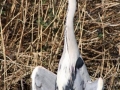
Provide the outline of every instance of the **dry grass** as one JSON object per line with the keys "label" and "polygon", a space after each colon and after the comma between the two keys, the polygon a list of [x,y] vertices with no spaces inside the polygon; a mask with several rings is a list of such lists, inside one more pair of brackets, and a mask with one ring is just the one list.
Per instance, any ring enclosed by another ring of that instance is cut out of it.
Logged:
{"label": "dry grass", "polygon": [[[67,6],[67,0],[61,0],[58,1],[54,0],[16,0],[7,0],[5,1],[0,1],[0,29],[1,33],[0,40],[1,43],[0,48],[0,90],[15,90],[30,90],[31,86],[31,81],[30,76],[32,71],[35,66],[41,65],[53,72],[56,73],[58,65],[59,59],[60,59],[63,47],[63,41],[64,23],[66,14]],[[78,0],[77,10],[75,16],[75,33],[80,51],[86,64],[91,77],[93,80],[101,76],[104,78],[105,86],[105,90],[120,90],[120,4],[119,0]]]}

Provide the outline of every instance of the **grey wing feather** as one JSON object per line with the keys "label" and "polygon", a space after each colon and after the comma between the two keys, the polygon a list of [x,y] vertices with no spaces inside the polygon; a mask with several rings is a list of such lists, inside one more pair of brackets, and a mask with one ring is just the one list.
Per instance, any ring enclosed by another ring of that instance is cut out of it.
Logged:
{"label": "grey wing feather", "polygon": [[[83,80],[83,86],[85,89],[86,90],[103,90],[103,80],[104,79],[100,78],[97,80],[93,82],[91,82],[91,79],[87,70],[87,68],[85,64],[83,64],[83,65],[79,70],[80,75],[81,79],[81,83]],[[82,88],[82,90],[83,90],[83,89]]]}
{"label": "grey wing feather", "polygon": [[32,90],[54,90],[55,89],[55,85],[56,75],[50,71],[40,66],[37,66],[33,71],[31,76],[32,80]]}
{"label": "grey wing feather", "polygon": [[74,82],[74,90],[83,90],[83,88],[84,84],[82,79],[81,78],[79,73],[77,73],[76,76],[76,78]]}
{"label": "grey wing feather", "polygon": [[100,78],[98,79],[93,82],[88,82],[85,87],[85,90],[103,90],[103,80],[104,79]]}
{"label": "grey wing feather", "polygon": [[79,69],[81,78],[83,79],[86,84],[87,81],[91,81],[89,74],[87,70],[87,68],[85,64],[83,64],[83,66]]}
{"label": "grey wing feather", "polygon": [[[54,90],[55,88],[56,75],[50,71],[40,66],[37,66],[33,71],[31,76],[32,80],[32,90]],[[100,78],[97,80],[93,82],[87,81],[84,80],[90,80],[90,75],[89,77],[87,70],[86,72],[86,67],[84,67],[86,66],[82,67],[81,75],[83,73],[85,74],[82,76],[78,73],[76,74],[76,78],[74,82],[74,89],[77,90],[102,90],[103,88],[103,82],[102,78]],[[83,89],[84,88],[86,89]]]}

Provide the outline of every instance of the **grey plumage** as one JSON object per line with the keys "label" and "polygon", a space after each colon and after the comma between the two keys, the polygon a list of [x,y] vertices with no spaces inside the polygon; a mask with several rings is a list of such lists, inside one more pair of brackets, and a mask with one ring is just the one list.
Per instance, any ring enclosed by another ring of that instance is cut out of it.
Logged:
{"label": "grey plumage", "polygon": [[[33,71],[31,76],[32,80],[32,90],[54,90],[55,88],[56,75],[52,72],[51,72],[43,67],[41,66],[37,66]],[[77,73],[76,77],[79,78],[75,80],[75,84],[76,83],[74,86],[75,90],[102,90],[101,88],[103,88],[103,82],[101,78],[100,78],[93,82],[87,82],[85,86],[84,86],[84,82],[82,82],[80,81],[82,81],[82,80],[79,73]],[[79,83],[81,82],[81,84]],[[84,87],[84,89],[82,88]],[[99,88],[101,89],[98,89]]]}
{"label": "grey plumage", "polygon": [[100,78],[92,82],[87,82],[84,90],[103,90],[103,82],[102,78]]}
{"label": "grey plumage", "polygon": [[103,88],[103,80],[100,78],[97,80],[93,82],[91,80],[89,75],[85,64],[79,52],[79,47],[78,49],[76,38],[75,40],[74,29],[73,21],[76,8],[76,0],[67,0],[69,1],[67,14],[65,27],[64,36],[64,47],[63,51],[59,64],[57,74],[57,76],[53,73],[42,67],[37,67],[33,70],[32,75],[32,89],[35,90],[102,90]]}
{"label": "grey plumage", "polygon": [[73,21],[76,8],[76,0],[69,0],[68,9],[66,20],[66,24],[64,33],[65,37],[64,38],[64,47],[62,56],[60,60],[57,74],[57,78],[56,82],[57,84],[58,90],[79,90],[80,88],[84,88],[84,84],[83,86],[82,83],[87,83],[87,81],[90,81],[90,78],[85,65],[83,60],[79,52],[79,51],[75,37],[74,32],[74,28]]}
{"label": "grey plumage", "polygon": [[32,80],[32,90],[54,90],[55,86],[55,83],[56,75],[43,67],[39,66],[37,66],[33,71],[31,76]]}

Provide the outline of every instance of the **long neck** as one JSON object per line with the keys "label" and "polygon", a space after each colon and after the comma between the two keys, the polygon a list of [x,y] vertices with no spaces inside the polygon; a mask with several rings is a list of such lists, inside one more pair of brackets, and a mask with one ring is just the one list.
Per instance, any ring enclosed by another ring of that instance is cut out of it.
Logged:
{"label": "long neck", "polygon": [[79,52],[77,44],[74,33],[74,25],[73,24],[74,16],[76,8],[76,0],[67,0],[69,1],[68,4],[68,10],[66,20],[65,34],[64,43],[64,50],[69,49],[67,50],[71,53],[75,53],[79,54]]}
{"label": "long neck", "polygon": [[[68,0],[68,7],[66,21],[66,25],[68,26],[72,26],[73,28],[73,21],[76,8],[76,0]],[[72,28],[72,30],[73,30],[73,29]]]}

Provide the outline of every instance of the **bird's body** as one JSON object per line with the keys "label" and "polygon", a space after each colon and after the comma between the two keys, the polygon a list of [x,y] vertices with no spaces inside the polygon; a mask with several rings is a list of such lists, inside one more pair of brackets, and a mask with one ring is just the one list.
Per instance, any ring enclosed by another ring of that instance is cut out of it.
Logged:
{"label": "bird's body", "polygon": [[[74,28],[73,21],[76,8],[76,0],[69,0],[68,9],[66,20],[66,24],[64,34],[65,35],[64,40],[64,47],[62,56],[60,60],[57,74],[56,87],[57,85],[58,90],[78,90],[83,87],[81,84],[82,82],[83,84],[83,81],[81,77],[80,72],[82,72],[82,69],[83,65],[85,70],[86,69],[85,71],[87,72],[86,65],[85,67],[84,65],[84,61],[83,61],[81,56],[79,52],[79,51],[75,37],[74,32]],[[88,73],[86,74],[87,76],[87,80],[90,80],[89,74]],[[77,81],[77,85],[76,86],[76,81]],[[76,80],[77,78],[79,81]],[[83,72],[84,74],[84,70]],[[78,85],[80,86],[77,86]]]}
{"label": "bird's body", "polygon": [[37,67],[33,70],[32,77],[32,89],[35,90],[54,90],[53,88],[55,88],[55,90],[101,90],[103,89],[103,80],[100,78],[94,82],[91,82],[90,76],[89,75],[85,64],[79,52],[79,47],[78,49],[76,38],[75,40],[74,29],[73,21],[76,8],[76,0],[68,0],[68,10],[66,20],[64,35],[64,47],[63,51],[59,64],[57,74],[57,76],[51,72],[41,67]]}

